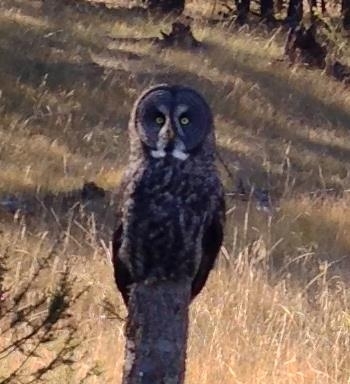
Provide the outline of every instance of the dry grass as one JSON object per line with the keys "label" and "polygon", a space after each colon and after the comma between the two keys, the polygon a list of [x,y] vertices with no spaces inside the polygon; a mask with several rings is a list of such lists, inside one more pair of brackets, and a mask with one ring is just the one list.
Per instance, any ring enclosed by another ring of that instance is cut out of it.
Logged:
{"label": "dry grass", "polygon": [[[317,71],[293,70],[275,60],[282,53],[282,37],[264,32],[232,32],[200,22],[194,28],[196,36],[206,42],[204,52],[162,51],[142,41],[120,40],[119,36],[140,38],[157,34],[160,29],[168,27],[168,21],[145,19],[128,11],[119,12],[79,13],[71,9],[43,10],[39,2],[26,0],[3,0],[0,7],[0,195],[19,194],[33,204],[34,212],[25,218],[0,211],[0,383],[63,382],[111,383],[120,381],[123,358],[123,318],[125,311],[112,279],[108,248],[113,222],[111,208],[104,202],[86,208],[72,205],[77,201],[65,194],[81,187],[85,180],[93,180],[107,189],[116,188],[127,157],[127,139],[125,131],[131,104],[140,90],[149,84],[161,81],[184,82],[202,90],[215,112],[220,153],[232,172],[260,187],[268,187],[275,199],[276,211],[271,218],[256,210],[254,202],[241,202],[228,198],[228,218],[225,247],[229,260],[222,257],[206,288],[192,306],[187,375],[186,383],[264,384],[271,383],[350,384],[349,248],[350,226],[349,198],[311,198],[308,192],[326,188],[345,189],[349,188],[350,142],[347,129],[350,121],[349,91]],[[201,2],[191,2],[190,10],[210,13],[210,5],[199,9]],[[228,191],[234,187],[234,182],[222,168],[222,175]]]}

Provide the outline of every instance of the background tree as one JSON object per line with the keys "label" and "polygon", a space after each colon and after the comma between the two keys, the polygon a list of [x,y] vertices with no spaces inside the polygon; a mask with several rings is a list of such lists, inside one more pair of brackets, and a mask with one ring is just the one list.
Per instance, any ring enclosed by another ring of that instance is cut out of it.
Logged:
{"label": "background tree", "polygon": [[248,14],[250,10],[250,0],[236,0],[235,2],[237,13],[237,17],[236,22],[239,24],[244,24],[247,20]]}
{"label": "background tree", "polygon": [[341,6],[342,22],[343,28],[346,30],[350,30],[350,0],[342,0]]}
{"label": "background tree", "polygon": [[185,5],[185,0],[146,0],[144,1],[146,5],[151,11],[155,10],[159,11],[163,13],[173,13],[180,14],[183,12]]}
{"label": "background tree", "polygon": [[262,19],[267,21],[275,19],[274,18],[274,1],[272,0],[260,0],[260,14]]}
{"label": "background tree", "polygon": [[299,24],[302,19],[303,15],[303,4],[302,0],[290,0],[289,3],[287,11],[287,20],[291,26],[295,26],[295,25]]}

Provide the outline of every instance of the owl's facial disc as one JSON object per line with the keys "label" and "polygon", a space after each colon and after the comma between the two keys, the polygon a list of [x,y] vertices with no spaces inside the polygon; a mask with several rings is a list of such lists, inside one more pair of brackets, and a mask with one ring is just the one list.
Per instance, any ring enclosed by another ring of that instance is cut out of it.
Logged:
{"label": "owl's facial disc", "polygon": [[202,97],[190,88],[164,85],[156,87],[148,92],[144,94],[137,107],[135,114],[135,118],[137,125],[137,131],[146,151],[154,158],[158,159],[170,156],[179,160],[183,161],[194,154],[196,149],[201,147],[211,131],[212,127],[212,119],[210,110],[205,101]]}
{"label": "owl's facial disc", "polygon": [[156,123],[159,124],[159,132],[158,132],[156,145],[157,149],[155,150],[151,150],[151,156],[154,158],[163,158],[168,155],[170,155],[180,160],[186,160],[189,155],[185,151],[185,146],[181,140],[177,136],[174,129],[170,115],[170,111],[165,105],[161,105],[158,107],[159,115],[155,117]]}

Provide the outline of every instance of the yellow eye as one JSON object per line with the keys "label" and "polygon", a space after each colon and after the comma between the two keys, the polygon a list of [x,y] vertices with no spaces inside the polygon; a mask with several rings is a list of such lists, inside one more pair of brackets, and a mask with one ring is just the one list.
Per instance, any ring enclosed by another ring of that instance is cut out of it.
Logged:
{"label": "yellow eye", "polygon": [[157,116],[155,119],[155,121],[157,125],[163,125],[165,122],[165,120],[164,116]]}
{"label": "yellow eye", "polygon": [[184,116],[180,118],[180,124],[184,126],[189,124],[190,122],[189,118],[185,116]]}

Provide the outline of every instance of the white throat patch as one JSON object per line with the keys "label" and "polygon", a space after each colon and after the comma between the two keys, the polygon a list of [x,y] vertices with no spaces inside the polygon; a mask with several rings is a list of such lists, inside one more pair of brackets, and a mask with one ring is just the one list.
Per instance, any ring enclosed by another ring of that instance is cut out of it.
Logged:
{"label": "white throat patch", "polygon": [[[183,142],[177,138],[174,143],[174,148],[171,153],[173,157],[182,161],[186,160],[189,156],[189,155],[190,154],[186,153],[186,148]],[[164,140],[164,137],[159,137],[159,139],[157,143],[157,149],[153,150],[150,152],[152,157],[158,159],[160,159],[166,157],[167,153],[164,148],[168,145],[168,140]]]}
{"label": "white throat patch", "polygon": [[173,149],[172,154],[173,157],[183,161],[186,160],[189,156],[189,154],[185,152],[185,146],[182,141],[178,140],[177,140],[175,144],[175,148]]}
{"label": "white throat patch", "polygon": [[[174,149],[171,154],[173,157],[183,161],[187,159],[189,156],[189,154],[184,152],[184,151],[178,149]],[[157,159],[162,158],[164,158],[167,154],[163,149],[159,149],[157,150],[153,150],[151,151],[151,155],[152,157]]]}
{"label": "white throat patch", "polygon": [[164,149],[159,149],[155,150],[152,150],[151,152],[151,156],[154,158],[164,158],[166,155],[166,151],[165,153]]}
{"label": "white throat patch", "polygon": [[183,151],[178,149],[174,149],[172,152],[172,155],[173,157],[183,161],[187,159],[189,156],[189,154],[184,152]]}

